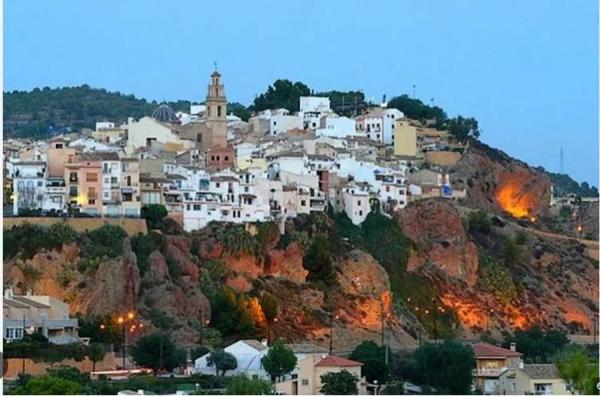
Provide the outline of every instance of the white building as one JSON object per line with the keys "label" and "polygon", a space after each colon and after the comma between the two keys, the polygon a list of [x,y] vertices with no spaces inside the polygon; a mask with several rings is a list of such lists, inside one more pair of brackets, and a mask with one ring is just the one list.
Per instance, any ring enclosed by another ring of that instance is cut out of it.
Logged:
{"label": "white building", "polygon": [[330,99],[326,97],[314,97],[312,96],[306,97],[302,96],[304,97],[300,97],[299,109],[301,113],[310,112],[326,113],[331,111],[330,104]]}
{"label": "white building", "polygon": [[304,129],[315,130],[319,128],[321,124],[321,118],[326,115],[331,113],[330,102],[329,98],[323,97],[300,97],[300,110],[298,114],[302,116]]}
{"label": "white building", "polygon": [[42,161],[21,161],[13,163],[13,189],[14,193],[13,206],[13,214],[18,215],[20,210],[35,209],[42,208],[43,201],[46,188],[46,163]]}
{"label": "white building", "polygon": [[99,131],[105,129],[113,129],[115,128],[115,124],[112,122],[108,122],[104,121],[106,122],[96,122],[95,125],[95,131]]}
{"label": "white building", "polygon": [[392,145],[394,141],[394,132],[396,120],[404,117],[404,114],[399,110],[392,108],[376,108],[370,110],[367,114],[360,116],[356,119],[357,131],[365,133],[369,139],[388,145]]}
{"label": "white building", "polygon": [[[237,368],[233,370],[229,370],[225,372],[225,376],[234,376],[240,374],[244,374],[250,378],[256,377],[264,379],[270,379],[268,373],[263,369],[261,361],[262,357],[269,351],[265,340],[263,343],[256,340],[240,340],[224,348],[224,351],[231,354],[236,358],[237,364]],[[194,372],[209,375],[216,375],[215,367],[208,364],[209,352],[195,360],[194,367]]]}
{"label": "white building", "polygon": [[368,183],[361,183],[357,182],[342,188],[341,193],[341,202],[344,210],[354,225],[359,225],[364,221],[371,210],[370,200],[369,185]]}
{"label": "white building", "polygon": [[272,135],[278,135],[289,131],[295,129],[303,129],[303,118],[298,115],[290,115],[288,111],[284,109],[281,109],[285,111],[279,111],[271,115],[269,122],[269,133]]}
{"label": "white building", "polygon": [[151,147],[155,143],[180,145],[184,148],[184,143],[174,131],[165,124],[156,120],[151,117],[146,116],[137,121],[130,121],[127,125],[127,152],[132,153],[135,149],[145,147]]}
{"label": "white building", "polygon": [[116,152],[98,152],[97,155],[101,159],[102,171],[102,205],[103,203],[102,214],[110,216],[120,216],[123,214],[121,208],[121,196],[120,192],[121,182],[121,163],[119,157]]}
{"label": "white building", "polygon": [[351,135],[357,135],[356,122],[354,119],[333,114],[329,114],[320,119],[320,128],[315,131],[316,136],[325,136],[341,138]]}
{"label": "white building", "polygon": [[42,206],[43,213],[54,212],[62,213],[66,208],[66,187],[63,177],[48,177],[45,183],[46,187],[44,192]]}

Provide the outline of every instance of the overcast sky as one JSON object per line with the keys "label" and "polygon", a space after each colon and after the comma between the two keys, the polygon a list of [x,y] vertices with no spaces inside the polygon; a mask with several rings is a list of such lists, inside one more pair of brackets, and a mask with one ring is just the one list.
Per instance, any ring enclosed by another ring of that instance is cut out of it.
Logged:
{"label": "overcast sky", "polygon": [[203,100],[214,60],[222,73],[228,99],[247,104],[278,77],[302,81],[315,90],[363,90],[369,99],[411,92],[415,83],[417,97],[429,103],[432,98],[452,116],[460,114],[478,118],[483,133],[481,140],[529,163],[558,172],[560,147],[564,148],[564,169],[577,180],[598,184],[598,2],[591,0],[403,1],[250,1],[116,0],[86,1],[4,0],[4,90],[87,84],[155,100]]}

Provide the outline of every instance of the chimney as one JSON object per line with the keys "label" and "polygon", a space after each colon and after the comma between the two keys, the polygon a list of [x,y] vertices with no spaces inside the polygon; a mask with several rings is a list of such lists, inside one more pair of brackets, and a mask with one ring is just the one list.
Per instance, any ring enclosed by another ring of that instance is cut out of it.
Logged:
{"label": "chimney", "polygon": [[515,342],[511,342],[510,345],[510,350],[516,352],[516,344]]}

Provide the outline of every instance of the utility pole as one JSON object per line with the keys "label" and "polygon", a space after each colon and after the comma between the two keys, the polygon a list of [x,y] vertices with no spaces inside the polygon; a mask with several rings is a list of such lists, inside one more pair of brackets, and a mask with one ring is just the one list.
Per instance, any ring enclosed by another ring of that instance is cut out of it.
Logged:
{"label": "utility pole", "polygon": [[[332,355],[333,353],[333,321],[334,317],[333,313],[330,313],[330,337],[329,354]],[[335,315],[335,320],[339,319],[339,315]]]}
{"label": "utility pole", "polygon": [[[22,372],[24,375],[25,371],[25,344],[23,341],[21,350],[22,354]],[[25,314],[23,314],[22,323],[23,328],[22,331],[22,342],[24,339],[26,322],[26,319]]]}
{"label": "utility pole", "polygon": [[564,151],[562,146],[561,145],[560,152],[560,173],[563,174],[564,172]]}

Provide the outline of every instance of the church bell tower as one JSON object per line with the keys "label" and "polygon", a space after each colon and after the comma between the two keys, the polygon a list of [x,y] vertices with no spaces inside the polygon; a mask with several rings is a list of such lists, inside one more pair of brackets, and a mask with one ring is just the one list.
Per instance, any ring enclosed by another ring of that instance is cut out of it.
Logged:
{"label": "church bell tower", "polygon": [[215,70],[211,75],[211,82],[208,88],[208,92],[206,98],[206,126],[210,133],[210,147],[227,147],[227,121],[226,117],[227,111],[227,102],[224,90],[224,87],[221,81],[221,75],[217,70],[215,65]]}

